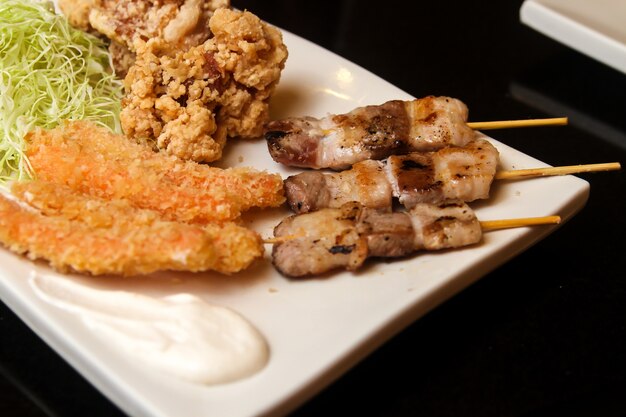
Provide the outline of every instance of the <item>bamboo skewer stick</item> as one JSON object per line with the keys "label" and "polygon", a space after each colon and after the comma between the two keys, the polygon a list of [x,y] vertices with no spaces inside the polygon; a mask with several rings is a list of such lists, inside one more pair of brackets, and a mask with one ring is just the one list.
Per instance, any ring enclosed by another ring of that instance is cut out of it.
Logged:
{"label": "bamboo skewer stick", "polygon": [[481,228],[485,231],[522,227],[540,225],[559,224],[561,220],[560,216],[555,215],[555,216],[521,218],[505,219],[485,221],[480,221]]}
{"label": "bamboo skewer stick", "polygon": [[268,244],[274,244],[283,243],[290,240],[294,240],[300,238],[305,237],[305,235],[297,234],[299,235],[287,235],[278,237],[266,238],[263,239],[263,243]]}
{"label": "bamboo skewer stick", "polygon": [[[561,117],[559,118],[528,119],[497,121],[470,122],[466,122],[467,126],[475,130],[490,130],[516,128],[546,126],[560,126],[568,124],[568,117]],[[335,131],[335,128],[321,130],[323,135],[328,135]]]}
{"label": "bamboo skewer stick", "polygon": [[530,119],[520,120],[495,121],[481,122],[468,122],[467,125],[471,128],[477,130],[504,129],[509,128],[531,127],[542,126],[551,126],[568,125],[568,117],[562,117],[560,118]]}
{"label": "bamboo skewer stick", "polygon": [[[480,224],[483,231],[489,231],[530,226],[558,224],[561,222],[561,217],[557,215],[552,216],[532,217],[523,218],[503,219],[496,220],[480,221]],[[304,237],[307,236],[300,234],[295,234],[293,235],[288,235],[263,239],[263,243],[268,244],[278,244]]]}
{"label": "bamboo skewer stick", "polygon": [[507,170],[496,172],[494,179],[505,179],[530,178],[544,176],[552,176],[565,175],[577,173],[592,172],[617,170],[621,169],[621,164],[617,162],[605,163],[593,164],[577,165],[554,167],[538,168],[514,170]]}
{"label": "bamboo skewer stick", "polygon": [[[565,175],[577,173],[619,170],[622,165],[618,162],[608,163],[588,164],[554,167],[537,168],[514,170],[508,170],[500,171],[495,174],[494,179],[521,179],[545,176],[552,176]],[[559,216],[547,216],[543,217],[531,218],[508,219],[488,221],[480,221],[483,231],[529,226],[551,224],[558,224],[561,220]],[[267,238],[263,239],[263,243],[268,244],[277,244],[306,236],[299,234],[297,235],[288,235],[280,237]]]}

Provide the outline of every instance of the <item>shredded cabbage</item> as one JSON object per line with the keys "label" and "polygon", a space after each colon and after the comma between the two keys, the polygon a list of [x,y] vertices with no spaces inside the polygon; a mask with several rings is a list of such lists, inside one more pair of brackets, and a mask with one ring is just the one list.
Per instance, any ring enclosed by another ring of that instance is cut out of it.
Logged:
{"label": "shredded cabbage", "polygon": [[0,0],[0,184],[10,180],[29,178],[32,173],[24,153],[24,135],[34,127],[55,128],[62,120],[88,119],[117,133],[121,131],[119,118],[122,84],[111,72],[110,57],[103,41],[94,36],[72,27],[64,16],[56,14],[52,3],[45,0]]}

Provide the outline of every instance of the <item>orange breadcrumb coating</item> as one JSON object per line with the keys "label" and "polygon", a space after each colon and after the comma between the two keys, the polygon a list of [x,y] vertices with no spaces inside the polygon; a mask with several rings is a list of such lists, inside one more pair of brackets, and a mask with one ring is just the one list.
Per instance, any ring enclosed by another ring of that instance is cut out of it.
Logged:
{"label": "orange breadcrumb coating", "polygon": [[204,226],[162,220],[159,214],[153,211],[137,209],[124,200],[104,200],[79,194],[66,187],[41,181],[15,182],[12,187],[14,196],[10,197],[0,194],[0,241],[14,252],[26,254],[31,259],[47,259],[54,268],[63,271],[74,271],[94,274],[114,274],[131,275],[146,274],[161,270],[194,271],[215,270],[224,273],[233,273],[246,268],[263,254],[262,241],[256,233],[232,223]]}
{"label": "orange breadcrumb coating", "polygon": [[220,8],[215,11],[208,24],[213,36],[201,45],[183,49],[174,47],[161,37],[153,38],[146,42],[136,41],[137,58],[124,81],[126,96],[122,102],[121,122],[124,132],[136,141],[150,144],[156,150],[162,150],[181,158],[201,162],[210,162],[220,159],[228,137],[252,138],[261,136],[264,124],[269,120],[269,100],[279,80],[288,55],[280,30],[267,24],[250,12]]}
{"label": "orange breadcrumb coating", "polygon": [[37,179],[69,186],[74,191],[105,199],[127,199],[133,206],[157,211],[164,219],[205,224],[235,220],[245,211],[253,207],[267,208],[280,206],[285,200],[281,175],[247,168],[234,168],[222,169],[182,160],[174,156],[155,152],[149,148],[130,142],[124,135],[117,135],[88,121],[72,121],[50,130],[37,129],[26,135],[27,148],[26,154]]}

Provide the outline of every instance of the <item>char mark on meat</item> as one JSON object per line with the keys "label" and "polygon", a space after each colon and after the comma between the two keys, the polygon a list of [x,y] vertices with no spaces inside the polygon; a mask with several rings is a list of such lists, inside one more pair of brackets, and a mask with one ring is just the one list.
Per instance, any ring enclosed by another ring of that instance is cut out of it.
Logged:
{"label": "char mark on meat", "polygon": [[300,213],[314,211],[320,208],[328,207],[330,198],[329,188],[327,187],[324,174],[318,171],[306,171],[297,175],[288,177],[284,182],[285,193],[288,197],[287,200],[290,207],[295,213]]}
{"label": "char mark on meat", "polygon": [[394,196],[405,208],[409,209],[420,203],[440,204],[450,200],[472,201],[489,197],[490,188],[498,165],[499,154],[496,148],[485,139],[479,138],[462,147],[451,146],[431,152],[415,152],[405,155],[391,155],[385,160],[366,160],[354,164],[351,169],[339,172],[319,171],[309,171],[289,177],[286,181],[286,198],[295,213],[301,213],[327,207],[337,208],[350,201],[357,201],[366,207],[380,209],[391,209]]}
{"label": "char mark on meat", "polygon": [[481,226],[472,210],[464,202],[454,202],[441,205],[420,204],[408,212],[387,212],[367,208],[353,202],[345,204],[339,208],[328,208],[313,212],[290,216],[284,220],[275,228],[274,235],[279,238],[286,237],[285,241],[275,244],[272,253],[272,263],[283,274],[290,277],[302,277],[321,274],[338,269],[356,270],[362,266],[366,259],[371,257],[394,258],[403,257],[420,250],[436,250],[469,245],[480,241],[482,234]]}
{"label": "char mark on meat", "polygon": [[319,157],[321,134],[316,132],[313,125],[315,121],[311,118],[307,118],[299,119],[294,118],[276,121],[271,121],[266,127],[264,136],[267,142],[269,153],[275,161],[290,166],[316,168],[319,161]]}
{"label": "char mark on meat", "polygon": [[302,118],[290,118],[269,123],[266,129],[266,136],[271,156],[275,161],[290,166],[342,170],[358,162],[369,159],[383,159],[391,155],[420,151],[434,151],[450,145],[463,146],[475,138],[475,132],[467,126],[467,106],[458,100],[447,97],[429,97],[407,101],[394,100],[378,105],[359,107],[347,113],[330,115],[319,119],[310,117]]}

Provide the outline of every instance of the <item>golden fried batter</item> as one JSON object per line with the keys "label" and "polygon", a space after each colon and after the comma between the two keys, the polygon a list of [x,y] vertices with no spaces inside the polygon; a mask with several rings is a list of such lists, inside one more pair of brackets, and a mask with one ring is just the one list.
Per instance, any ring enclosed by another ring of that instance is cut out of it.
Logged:
{"label": "golden fried batter", "polygon": [[115,75],[121,79],[125,78],[130,68],[135,64],[136,54],[132,51],[125,45],[115,42],[110,42],[108,49],[109,53],[111,57],[112,66],[115,71]]}
{"label": "golden fried batter", "polygon": [[95,6],[96,0],[57,0],[59,8],[66,17],[71,25],[77,28],[88,32],[91,28],[89,20],[89,15],[91,11]]}
{"label": "golden fried batter", "polygon": [[230,7],[230,0],[93,0],[94,6],[89,15],[91,26],[111,40],[124,45],[132,49],[134,44],[135,40],[162,37],[168,42],[184,44],[188,46],[200,44],[211,36],[208,26],[209,19],[216,9]]}
{"label": "golden fried batter", "polygon": [[201,44],[212,36],[207,23],[216,9],[230,7],[230,0],[58,0],[59,7],[72,25],[82,30],[99,33],[111,41],[109,49],[112,56],[113,67],[120,78],[124,78],[135,58],[135,49],[134,42],[139,39],[145,40],[159,36],[168,42],[185,48]]}
{"label": "golden fried batter", "polygon": [[74,271],[93,274],[112,274],[133,275],[146,274],[161,270],[198,271],[214,270],[229,274],[246,268],[263,254],[262,241],[256,233],[232,223],[204,226],[162,220],[157,212],[135,208],[124,200],[105,200],[79,194],[67,187],[41,181],[17,182],[11,187],[15,196],[10,197],[0,194],[0,242],[15,252],[25,254],[32,259],[45,259],[55,268],[61,271]]}
{"label": "golden fried batter", "polygon": [[88,121],[73,121],[50,130],[36,129],[26,136],[27,148],[26,153],[37,179],[68,186],[74,191],[105,199],[127,199],[133,206],[157,211],[164,219],[205,224],[235,220],[245,211],[253,207],[278,207],[285,201],[281,175],[246,168],[234,168],[222,169],[182,160],[174,156],[153,152],[150,148],[130,142],[124,135],[117,135]]}
{"label": "golden fried batter", "polygon": [[263,22],[250,12],[218,8],[208,24],[214,36],[201,45],[184,50],[177,49],[161,38],[153,38],[144,43],[137,42],[137,58],[135,64],[129,71],[124,83],[127,94],[122,103],[121,123],[125,133],[130,137],[181,158],[201,162],[210,162],[220,159],[227,137],[259,137],[264,124],[269,118],[268,102],[279,80],[288,55],[279,30]]}

